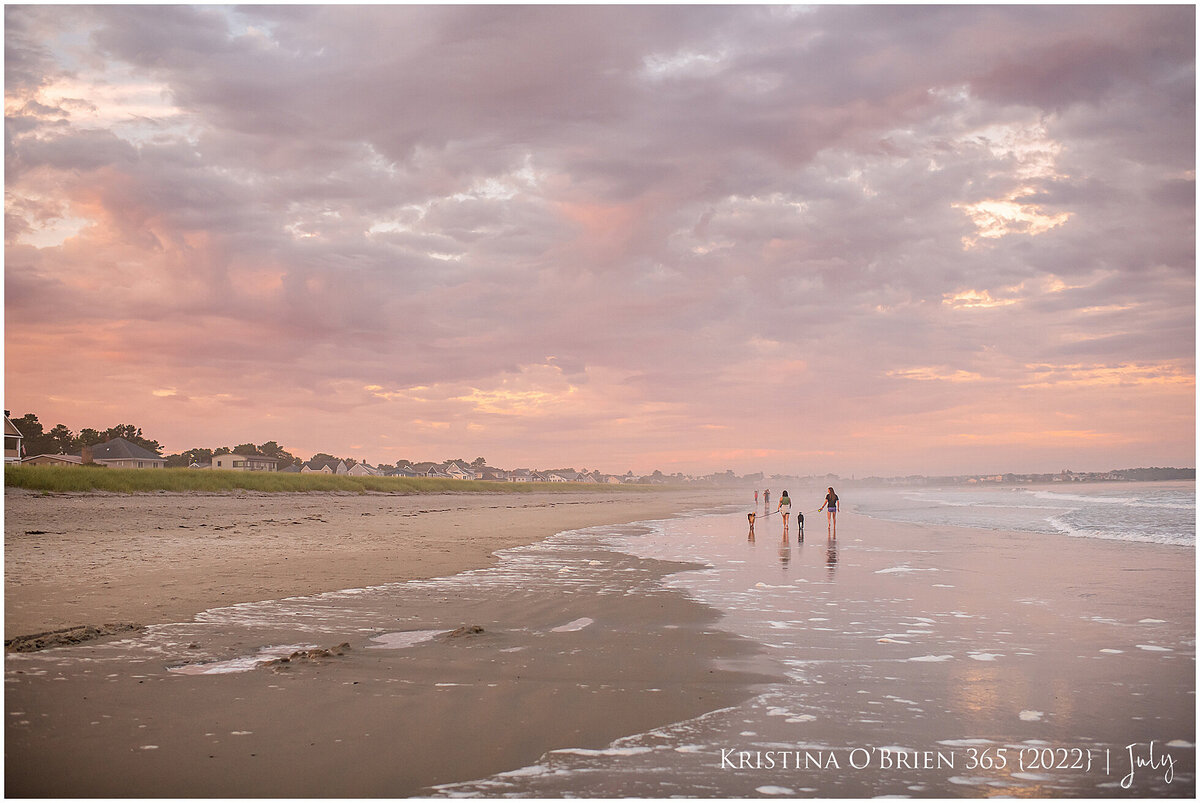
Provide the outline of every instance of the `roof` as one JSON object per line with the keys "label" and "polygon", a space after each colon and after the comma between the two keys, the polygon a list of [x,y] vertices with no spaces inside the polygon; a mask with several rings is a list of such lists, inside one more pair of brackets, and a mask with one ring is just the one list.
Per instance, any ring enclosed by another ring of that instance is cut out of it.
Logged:
{"label": "roof", "polygon": [[8,416],[5,416],[5,435],[10,436],[23,437],[23,436],[11,421]]}
{"label": "roof", "polygon": [[320,471],[322,468],[327,467],[332,471],[336,471],[338,465],[345,462],[341,460],[336,459],[334,460],[310,460],[303,464],[303,465],[308,467],[311,471]]}
{"label": "roof", "polygon": [[163,457],[123,438],[118,437],[102,444],[97,444],[91,447],[93,460],[134,459],[145,460],[166,460]]}
{"label": "roof", "polygon": [[37,459],[42,458],[75,464],[82,464],[82,457],[75,455],[69,455],[44,453],[39,455],[29,456],[23,459],[22,462],[31,462]]}

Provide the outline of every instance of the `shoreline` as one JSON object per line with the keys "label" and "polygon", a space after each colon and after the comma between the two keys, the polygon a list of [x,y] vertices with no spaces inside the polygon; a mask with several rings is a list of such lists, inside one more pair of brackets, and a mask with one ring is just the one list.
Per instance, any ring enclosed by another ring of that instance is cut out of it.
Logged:
{"label": "shoreline", "polygon": [[739,502],[745,494],[732,490],[535,492],[517,495],[477,493],[373,494],[327,492],[290,494],[262,493],[45,494],[5,489],[5,640],[68,628],[115,623],[145,625],[185,620],[202,611],[231,604],[441,576],[496,564],[495,550],[533,543],[562,531],[597,525],[667,518],[682,510]]}
{"label": "shoreline", "polygon": [[[438,794],[556,798],[577,795],[588,777],[623,796],[663,797],[673,793],[671,781],[686,777],[688,796],[740,798],[764,795],[868,798],[918,792],[920,797],[1002,794],[1013,797],[1194,797],[1195,685],[1194,557],[1169,546],[1035,533],[882,521],[851,512],[839,517],[839,539],[833,543],[816,521],[801,542],[782,543],[777,519],[750,539],[737,515],[665,524],[668,537],[627,543],[639,557],[670,561],[694,554],[711,565],[708,572],[674,574],[667,582],[724,614],[717,627],[750,638],[766,648],[765,657],[782,663],[787,680],[770,684],[756,698],[693,722],[622,738],[597,754],[558,749],[527,768],[440,789]],[[1047,746],[1096,762],[1087,769],[1038,766]],[[807,751],[819,756],[815,766],[787,766],[783,761]],[[1131,748],[1143,759],[1153,750],[1159,765],[1127,766]],[[936,766],[920,763],[927,754],[950,757]],[[690,536],[686,542],[669,537],[672,530]],[[985,749],[991,761],[972,764]],[[1119,785],[1130,771],[1131,792]]]}

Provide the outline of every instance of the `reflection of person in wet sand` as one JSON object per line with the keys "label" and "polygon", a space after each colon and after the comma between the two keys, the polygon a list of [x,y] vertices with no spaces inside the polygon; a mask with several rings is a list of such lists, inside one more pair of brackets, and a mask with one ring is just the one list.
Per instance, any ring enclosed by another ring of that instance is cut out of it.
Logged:
{"label": "reflection of person in wet sand", "polygon": [[832,487],[828,487],[828,491],[822,506],[817,511],[826,510],[827,514],[827,527],[832,537],[836,538],[836,515],[838,510],[839,498]]}
{"label": "reflection of person in wet sand", "polygon": [[837,546],[837,542],[835,538],[829,538],[827,545],[826,564],[829,577],[832,578],[838,562]]}
{"label": "reflection of person in wet sand", "polygon": [[785,532],[779,551],[779,556],[780,562],[783,568],[786,569],[790,563],[791,555],[790,545]]}

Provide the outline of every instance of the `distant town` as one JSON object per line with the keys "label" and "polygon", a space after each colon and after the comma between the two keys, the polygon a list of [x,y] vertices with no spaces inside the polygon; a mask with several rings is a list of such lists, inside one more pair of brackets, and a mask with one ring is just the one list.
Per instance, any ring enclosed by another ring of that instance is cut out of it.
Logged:
{"label": "distant town", "polygon": [[78,466],[89,465],[144,469],[183,468],[199,470],[263,471],[364,476],[425,477],[496,482],[733,486],[838,484],[861,487],[1139,481],[1195,480],[1195,468],[1156,467],[1119,469],[1103,472],[1077,472],[1065,469],[1057,473],[1024,474],[1008,473],[951,476],[845,477],[833,474],[794,475],[757,473],[738,475],[731,470],[703,475],[654,471],[648,474],[614,474],[583,468],[500,468],[490,465],[485,458],[420,461],[400,460],[393,464],[372,465],[363,460],[319,453],[304,461],[271,441],[257,445],[250,443],[212,449],[198,448],[164,456],[160,443],[145,436],[140,428],[127,423],[103,430],[85,428],[76,434],[61,423],[47,431],[33,412],[13,420],[5,410],[5,464]]}

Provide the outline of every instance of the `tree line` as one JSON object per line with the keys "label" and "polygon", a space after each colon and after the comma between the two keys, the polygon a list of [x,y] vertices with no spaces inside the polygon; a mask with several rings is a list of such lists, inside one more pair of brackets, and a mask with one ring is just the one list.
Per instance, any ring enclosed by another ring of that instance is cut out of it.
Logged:
{"label": "tree line", "polygon": [[[104,430],[85,428],[76,433],[60,422],[47,432],[35,413],[27,413],[19,418],[13,418],[6,409],[5,414],[22,434],[25,456],[35,456],[41,454],[72,454],[87,446],[93,446],[120,437],[161,456],[164,449],[158,441],[145,437],[141,428],[131,424],[121,424]],[[279,469],[308,462],[283,449],[275,440],[261,444],[245,443],[231,447],[195,448],[166,456],[166,468],[185,468],[194,463],[201,465],[212,462],[213,457],[225,454],[270,457],[276,459]],[[349,468],[360,461],[350,458],[341,458],[325,453],[317,453],[309,459],[313,462],[336,463],[342,460]],[[378,466],[385,471],[413,465],[410,461],[400,460],[394,465]],[[471,465],[486,465],[484,458],[478,457]]]}
{"label": "tree line", "polygon": [[23,436],[22,443],[26,455],[31,456],[42,454],[69,454],[78,451],[87,446],[93,446],[120,437],[158,454],[163,450],[157,441],[144,437],[142,429],[132,424],[119,424],[104,430],[85,428],[75,433],[61,423],[46,431],[35,413],[27,413],[19,418],[13,418],[6,409],[5,413]]}

